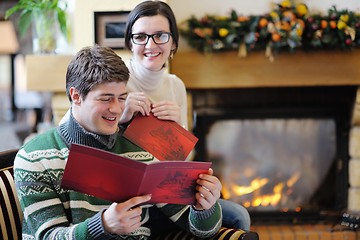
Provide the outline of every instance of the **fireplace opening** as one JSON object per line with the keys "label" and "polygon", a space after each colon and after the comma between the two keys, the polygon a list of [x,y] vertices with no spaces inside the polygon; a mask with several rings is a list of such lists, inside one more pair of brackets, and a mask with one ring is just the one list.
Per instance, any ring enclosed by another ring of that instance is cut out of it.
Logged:
{"label": "fireplace opening", "polygon": [[222,197],[242,204],[249,210],[254,224],[266,222],[298,222],[337,221],[347,205],[348,173],[348,138],[351,122],[351,114],[355,99],[356,87],[340,87],[268,88],[213,90],[192,90],[194,119],[194,134],[200,139],[195,149],[195,160],[207,160],[212,162],[214,171],[223,184]]}

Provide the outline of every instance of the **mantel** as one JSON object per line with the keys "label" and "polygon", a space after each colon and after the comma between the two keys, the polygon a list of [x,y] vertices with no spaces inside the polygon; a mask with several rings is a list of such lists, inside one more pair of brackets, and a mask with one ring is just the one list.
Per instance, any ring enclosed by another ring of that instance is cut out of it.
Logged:
{"label": "mantel", "polygon": [[247,58],[239,58],[236,51],[207,54],[203,54],[195,51],[179,51],[171,62],[171,73],[175,74],[182,79],[188,89],[208,89],[231,88],[285,87],[328,86],[337,86],[360,85],[360,49],[349,51],[312,51],[310,52],[298,51],[294,53],[282,52],[276,55],[273,62],[266,58],[263,51],[259,52],[249,52]]}

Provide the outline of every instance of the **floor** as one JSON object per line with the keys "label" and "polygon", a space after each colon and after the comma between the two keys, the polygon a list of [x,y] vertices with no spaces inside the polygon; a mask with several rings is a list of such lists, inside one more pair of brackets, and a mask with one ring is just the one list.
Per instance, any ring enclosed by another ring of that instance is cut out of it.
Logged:
{"label": "floor", "polygon": [[259,226],[255,226],[251,229],[259,234],[260,240],[360,240],[360,231],[351,231],[339,228],[334,228],[334,226],[325,224],[315,224],[313,225],[277,225]]}

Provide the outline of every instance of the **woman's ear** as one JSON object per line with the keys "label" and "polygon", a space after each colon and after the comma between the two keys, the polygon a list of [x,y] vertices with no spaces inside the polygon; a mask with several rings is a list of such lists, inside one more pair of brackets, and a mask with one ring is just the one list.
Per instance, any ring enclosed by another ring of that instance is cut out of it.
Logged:
{"label": "woman's ear", "polygon": [[72,86],[69,90],[70,95],[71,99],[74,104],[79,105],[81,102],[81,97],[78,91],[73,87]]}
{"label": "woman's ear", "polygon": [[171,51],[175,51],[177,47],[174,41],[173,41],[171,49]]}
{"label": "woman's ear", "polygon": [[173,41],[172,46],[170,52],[169,58],[167,59],[172,60],[173,59],[175,50],[176,50],[176,45]]}

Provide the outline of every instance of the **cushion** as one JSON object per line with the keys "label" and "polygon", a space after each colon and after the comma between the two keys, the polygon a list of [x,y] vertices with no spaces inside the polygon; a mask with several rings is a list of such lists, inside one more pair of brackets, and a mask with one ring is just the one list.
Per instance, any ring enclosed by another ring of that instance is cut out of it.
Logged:
{"label": "cushion", "polygon": [[17,196],[13,176],[13,167],[9,167],[0,170],[0,231],[0,239],[21,239],[21,234],[22,230],[21,228],[21,224],[23,217],[19,202]]}
{"label": "cushion", "polygon": [[14,160],[16,155],[18,151],[18,149],[10,149],[12,150],[7,150],[0,152],[0,170],[5,168],[13,166]]}
{"label": "cushion", "polygon": [[[239,229],[221,228],[217,234],[213,237],[208,240],[258,240],[259,238],[258,234],[254,232],[248,231],[246,231]],[[195,237],[188,233],[182,232],[184,231],[180,231],[178,232],[170,233],[164,236],[164,235],[159,236],[154,239],[158,240],[202,240],[199,238]]]}

